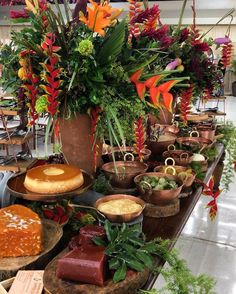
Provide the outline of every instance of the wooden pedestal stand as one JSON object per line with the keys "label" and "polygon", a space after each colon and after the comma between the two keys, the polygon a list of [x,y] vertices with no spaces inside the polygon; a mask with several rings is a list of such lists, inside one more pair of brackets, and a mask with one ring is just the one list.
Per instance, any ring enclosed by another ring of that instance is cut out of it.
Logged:
{"label": "wooden pedestal stand", "polygon": [[158,218],[172,216],[178,214],[180,210],[180,200],[177,198],[170,202],[170,203],[163,206],[160,206],[149,203],[147,203],[144,211],[144,215],[149,217]]}

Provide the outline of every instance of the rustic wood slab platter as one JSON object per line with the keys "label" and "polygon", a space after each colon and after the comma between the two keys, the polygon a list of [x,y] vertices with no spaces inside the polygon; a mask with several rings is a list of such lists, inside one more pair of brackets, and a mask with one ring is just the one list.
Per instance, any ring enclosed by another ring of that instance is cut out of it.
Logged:
{"label": "rustic wood slab platter", "polygon": [[0,258],[0,281],[10,278],[15,276],[16,272],[21,269],[36,269],[46,260],[50,259],[50,254],[63,235],[63,230],[61,226],[55,222],[51,220],[42,220],[43,228],[43,250],[40,255],[33,256],[19,257],[14,257]]}
{"label": "rustic wood slab platter", "polygon": [[56,277],[56,271],[57,263],[58,259],[67,253],[69,249],[65,249],[49,263],[45,269],[43,281],[44,281],[44,289],[47,294],[69,294],[67,293],[79,294],[133,294],[144,285],[148,278],[149,273],[148,270],[142,271],[144,272],[133,273],[127,276],[126,280],[122,281],[118,283],[113,283],[112,279],[106,280],[104,287],[96,286],[97,285],[83,284],[78,282],[66,281],[60,279]]}
{"label": "rustic wood slab platter", "polygon": [[24,182],[26,174],[27,173],[23,173],[9,179],[7,183],[7,188],[11,195],[20,198],[27,200],[40,201],[54,201],[66,198],[71,198],[75,196],[79,195],[85,192],[92,186],[93,182],[93,177],[84,171],[82,171],[84,179],[84,182],[82,186],[75,190],[69,192],[57,194],[41,194],[32,192],[27,190],[24,185]]}

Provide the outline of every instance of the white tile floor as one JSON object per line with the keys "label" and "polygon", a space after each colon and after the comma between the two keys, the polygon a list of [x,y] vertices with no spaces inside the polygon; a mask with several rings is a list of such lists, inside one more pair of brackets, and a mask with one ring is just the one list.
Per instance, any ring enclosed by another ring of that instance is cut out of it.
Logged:
{"label": "white tile floor", "polygon": [[[236,180],[231,186],[229,192],[221,194],[218,200],[218,214],[216,220],[212,222],[208,216],[208,212],[205,207],[209,198],[202,195],[175,246],[175,247],[180,253],[181,257],[185,259],[189,267],[195,275],[196,274],[205,273],[215,278],[216,282],[215,291],[218,294],[236,294]],[[226,104],[226,111],[227,115],[226,119],[236,122],[236,97],[227,97]],[[164,283],[160,276],[153,287],[159,289]]]}

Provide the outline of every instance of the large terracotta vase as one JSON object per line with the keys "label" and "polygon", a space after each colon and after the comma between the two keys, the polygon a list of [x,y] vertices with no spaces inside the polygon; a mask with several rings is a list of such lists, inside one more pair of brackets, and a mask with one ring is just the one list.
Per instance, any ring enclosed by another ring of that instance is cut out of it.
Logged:
{"label": "large terracotta vase", "polygon": [[[94,155],[94,151],[92,150],[93,142],[93,137],[91,131],[91,119],[89,115],[85,114],[77,114],[76,116],[68,120],[60,118],[59,122],[61,135],[62,145],[62,150],[65,158],[68,163],[77,166],[82,169],[91,174],[95,173]],[[97,166],[100,166],[102,163],[101,154],[102,156],[102,146],[101,142],[97,142]]]}

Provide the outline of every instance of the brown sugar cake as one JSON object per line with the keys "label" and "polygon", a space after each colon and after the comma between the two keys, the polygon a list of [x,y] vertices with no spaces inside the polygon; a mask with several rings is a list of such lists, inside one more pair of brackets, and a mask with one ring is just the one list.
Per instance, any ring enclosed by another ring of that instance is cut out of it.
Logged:
{"label": "brown sugar cake", "polygon": [[48,165],[44,165],[33,168],[28,171],[25,178],[24,185],[29,191],[38,193],[43,194],[54,194],[68,192],[76,189],[83,185],[84,181],[82,171],[78,168],[71,165],[61,164],[52,164]]}
{"label": "brown sugar cake", "polygon": [[24,206],[20,205],[14,205],[0,209],[0,257],[9,257],[28,256],[35,255],[39,254],[42,250],[42,226],[41,221],[38,215],[30,209]]}

